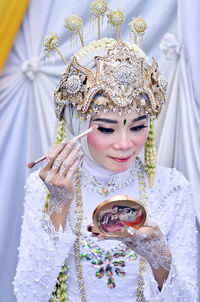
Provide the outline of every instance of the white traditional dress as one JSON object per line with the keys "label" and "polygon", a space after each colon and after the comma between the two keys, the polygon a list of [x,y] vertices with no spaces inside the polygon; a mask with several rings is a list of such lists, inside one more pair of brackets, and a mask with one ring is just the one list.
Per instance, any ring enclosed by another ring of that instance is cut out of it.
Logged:
{"label": "white traditional dress", "polygon": [[[115,195],[128,195],[139,200],[139,189],[137,173],[138,167],[137,160],[129,170],[118,174],[105,170],[89,160],[84,159],[81,165],[80,172],[81,187],[84,217],[82,222],[79,242],[80,253],[74,250],[74,246],[77,217],[76,210],[76,200],[73,201],[67,220],[64,232],[61,227],[59,232],[55,232],[48,215],[45,213],[45,221],[41,220],[43,207],[46,195],[46,188],[39,176],[38,171],[30,175],[27,181],[26,190],[25,210],[22,228],[19,258],[15,280],[15,293],[18,301],[45,302],[49,301],[52,292],[56,283],[58,275],[65,260],[67,264],[67,301],[72,302],[82,301],[79,283],[82,282],[86,296],[86,301],[91,302],[107,301],[112,302],[131,302],[136,301],[138,284],[140,256],[133,251],[127,248],[125,244],[116,240],[100,240],[92,236],[87,230],[87,225],[92,222],[92,213],[98,204]],[[157,223],[165,237],[173,258],[168,278],[160,292],[150,266],[146,262],[146,269],[143,275],[144,283],[143,292],[144,296],[142,301],[189,302],[197,302],[196,267],[196,242],[195,217],[190,186],[183,176],[177,170],[157,166],[156,173],[154,177],[154,185],[152,189],[148,189],[148,181],[145,174],[149,220]],[[102,188],[108,186],[108,196],[102,196]],[[82,270],[83,278],[79,275]]]}

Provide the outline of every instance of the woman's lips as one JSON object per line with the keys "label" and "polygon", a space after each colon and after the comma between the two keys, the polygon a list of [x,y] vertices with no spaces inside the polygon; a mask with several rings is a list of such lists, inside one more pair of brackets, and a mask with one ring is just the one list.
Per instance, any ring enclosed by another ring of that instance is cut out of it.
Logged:
{"label": "woman's lips", "polygon": [[128,161],[131,157],[130,155],[129,157],[123,158],[111,157],[112,159],[118,162],[124,162]]}

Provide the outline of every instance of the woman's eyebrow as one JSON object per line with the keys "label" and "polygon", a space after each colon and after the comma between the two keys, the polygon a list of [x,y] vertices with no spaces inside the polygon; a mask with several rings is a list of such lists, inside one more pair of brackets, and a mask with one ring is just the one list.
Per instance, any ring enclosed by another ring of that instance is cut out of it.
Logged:
{"label": "woman's eyebrow", "polygon": [[[116,120],[109,119],[105,118],[95,118],[97,119],[93,119],[93,121],[99,121],[107,123],[115,124],[119,122]],[[147,118],[147,115],[143,115],[141,116],[140,116],[132,120],[132,122],[136,122]]]}
{"label": "woman's eyebrow", "polygon": [[97,118],[92,121],[101,121],[102,122],[115,124],[119,122],[118,121],[105,118]]}
{"label": "woman's eyebrow", "polygon": [[147,118],[147,115],[143,115],[141,116],[140,116],[132,120],[132,122],[136,122]]}

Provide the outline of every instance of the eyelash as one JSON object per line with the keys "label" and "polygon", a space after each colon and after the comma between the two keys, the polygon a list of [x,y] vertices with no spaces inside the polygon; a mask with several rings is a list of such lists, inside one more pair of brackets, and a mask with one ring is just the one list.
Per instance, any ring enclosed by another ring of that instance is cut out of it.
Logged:
{"label": "eyelash", "polygon": [[135,126],[130,129],[132,131],[138,132],[142,130],[143,128],[147,128],[147,126],[143,125],[138,125],[140,126]]}
{"label": "eyelash", "polygon": [[114,129],[110,128],[98,127],[98,130],[103,133],[110,134],[114,132]]}
{"label": "eyelash", "polygon": [[[111,128],[99,127],[98,126],[98,130],[103,133],[108,134],[112,134],[115,130]],[[140,126],[135,126],[130,129],[130,130],[134,132],[138,132],[142,130],[142,129],[148,127],[144,125],[138,125]]]}

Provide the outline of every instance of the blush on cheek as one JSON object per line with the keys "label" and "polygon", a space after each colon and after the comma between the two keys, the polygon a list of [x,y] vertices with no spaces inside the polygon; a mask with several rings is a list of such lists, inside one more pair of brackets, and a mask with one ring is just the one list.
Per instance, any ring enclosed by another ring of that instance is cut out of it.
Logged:
{"label": "blush on cheek", "polygon": [[107,148],[110,144],[111,143],[107,141],[101,137],[101,136],[94,132],[90,133],[89,133],[87,137],[88,146],[94,148],[101,150],[103,150]]}
{"label": "blush on cheek", "polygon": [[148,133],[148,131],[144,131],[146,132],[142,134],[137,136],[138,137],[135,137],[134,141],[136,146],[141,147],[143,147],[144,146],[147,139]]}

